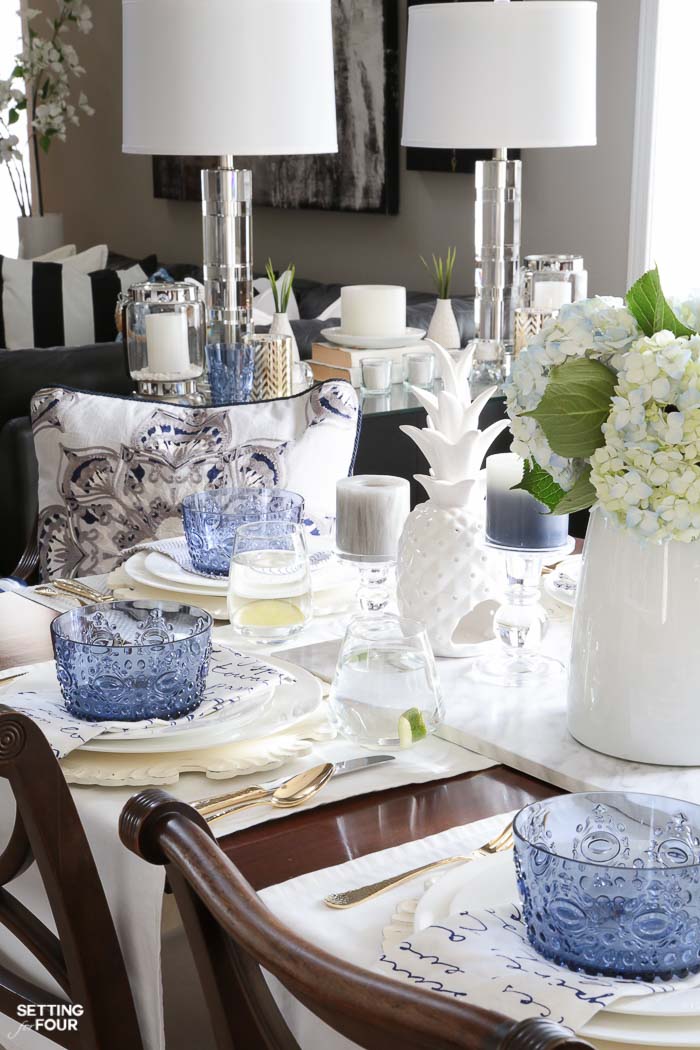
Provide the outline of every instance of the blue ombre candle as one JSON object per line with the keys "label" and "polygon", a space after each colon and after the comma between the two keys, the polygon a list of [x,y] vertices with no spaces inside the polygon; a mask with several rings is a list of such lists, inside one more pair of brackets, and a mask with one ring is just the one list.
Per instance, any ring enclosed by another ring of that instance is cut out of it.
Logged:
{"label": "blue ombre candle", "polygon": [[523,478],[524,462],[514,453],[490,455],[486,461],[487,483],[486,518],[486,533],[488,541],[505,548],[534,550],[559,547],[567,544],[569,515],[556,516],[548,512],[546,507],[527,492],[513,489]]}

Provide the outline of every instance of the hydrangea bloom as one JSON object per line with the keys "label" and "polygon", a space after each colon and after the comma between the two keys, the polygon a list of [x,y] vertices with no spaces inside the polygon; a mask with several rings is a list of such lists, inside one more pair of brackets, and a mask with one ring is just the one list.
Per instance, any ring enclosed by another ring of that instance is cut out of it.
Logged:
{"label": "hydrangea bloom", "polygon": [[592,457],[592,480],[601,506],[622,525],[644,537],[656,541],[674,539],[688,542],[700,538],[700,336],[675,337],[669,332],[660,332],[652,337],[639,339],[619,363],[617,384],[610,415],[603,427],[605,443]]}
{"label": "hydrangea bloom", "polygon": [[616,369],[621,356],[642,335],[636,321],[621,299],[598,296],[562,307],[557,316],[546,323],[532,342],[516,359],[506,389],[507,404],[513,435],[513,450],[524,459],[535,459],[565,490],[571,488],[585,465],[583,461],[565,459],[553,453],[541,428],[535,419],[523,417],[521,413],[536,408],[544,394],[551,368],[561,364],[569,358],[585,356],[596,359]]}

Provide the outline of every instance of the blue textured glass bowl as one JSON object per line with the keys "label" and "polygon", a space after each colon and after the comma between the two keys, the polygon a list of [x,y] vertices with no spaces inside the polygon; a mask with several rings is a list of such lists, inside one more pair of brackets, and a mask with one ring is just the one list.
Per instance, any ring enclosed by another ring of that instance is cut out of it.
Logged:
{"label": "blue textured glass bowl", "polygon": [[513,827],[516,871],[530,943],[539,953],[558,964],[588,973],[647,980],[683,977],[700,970],[700,806],[669,798],[621,792],[592,792],[562,796],[528,806],[517,815]]}
{"label": "blue textured glass bowl", "polygon": [[185,497],[182,504],[183,523],[190,557],[196,570],[207,574],[228,575],[236,531],[243,524],[258,521],[284,521],[300,524],[304,506],[303,497],[297,493],[281,489],[258,487],[244,488],[226,488],[197,493]]}
{"label": "blue textured glass bowl", "polygon": [[91,721],[114,720],[173,719],[189,713],[200,704],[205,688],[209,662],[212,619],[203,609],[174,602],[158,602],[142,600],[107,603],[71,610],[57,617],[50,625],[58,679],[67,709],[76,716]]}

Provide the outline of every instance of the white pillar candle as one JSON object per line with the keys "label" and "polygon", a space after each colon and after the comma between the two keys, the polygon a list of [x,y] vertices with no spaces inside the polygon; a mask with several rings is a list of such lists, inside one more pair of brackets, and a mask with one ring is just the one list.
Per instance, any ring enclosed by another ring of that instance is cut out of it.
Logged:
{"label": "white pillar candle", "polygon": [[184,312],[168,312],[150,313],[146,315],[146,335],[148,372],[156,376],[162,376],[170,379],[189,378],[192,373],[189,350],[187,317]]}
{"label": "white pillar candle", "polygon": [[535,279],[534,288],[534,300],[533,305],[540,310],[559,310],[563,305],[572,303],[572,284],[567,280],[546,281]]}
{"label": "white pillar candle", "polygon": [[341,330],[345,333],[357,336],[402,336],[406,328],[406,287],[377,285],[344,286],[341,290]]}
{"label": "white pillar candle", "polygon": [[406,479],[385,475],[359,475],[338,481],[336,487],[336,544],[340,553],[352,558],[370,560],[396,560],[399,539],[410,510],[410,485]]}
{"label": "white pillar candle", "polygon": [[567,542],[568,530],[568,515],[559,516],[549,513],[546,507],[527,492],[514,488],[523,478],[524,462],[514,453],[492,454],[486,460],[487,485],[486,524],[486,535],[491,542],[509,549],[527,549],[534,550],[560,547]]}

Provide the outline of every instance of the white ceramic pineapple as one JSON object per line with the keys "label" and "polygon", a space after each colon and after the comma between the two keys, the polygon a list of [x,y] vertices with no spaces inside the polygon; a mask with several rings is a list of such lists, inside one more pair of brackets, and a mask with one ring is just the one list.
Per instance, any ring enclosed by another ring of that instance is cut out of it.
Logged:
{"label": "white ceramic pineapple", "polygon": [[431,465],[430,475],[415,475],[427,492],[430,500],[417,506],[408,517],[399,545],[397,572],[397,594],[401,614],[425,623],[435,654],[446,657],[473,656],[493,636],[492,619],[499,602],[499,561],[483,544],[484,524],[484,496],[480,477],[483,458],[496,437],[508,426],[508,420],[499,420],[482,432],[478,427],[479,415],[497,387],[486,389],[472,401],[468,382],[473,351],[465,351],[457,363],[439,344],[427,339],[440,359],[444,388],[436,395],[415,387],[413,392],[428,414],[428,427],[423,429],[405,425],[400,429],[415,441]]}

